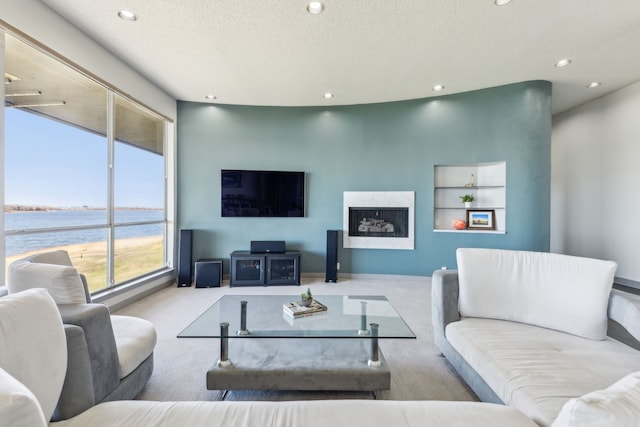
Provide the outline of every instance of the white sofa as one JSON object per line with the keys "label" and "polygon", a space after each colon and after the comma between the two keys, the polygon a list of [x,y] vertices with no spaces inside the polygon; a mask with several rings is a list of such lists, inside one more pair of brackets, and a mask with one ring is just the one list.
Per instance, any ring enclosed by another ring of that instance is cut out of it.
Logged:
{"label": "white sofa", "polygon": [[432,313],[436,345],[482,401],[505,404],[517,408],[541,426],[605,426],[640,425],[640,351],[607,335],[608,312],[625,343],[636,344],[640,334],[640,312],[633,299],[618,291],[611,291],[616,266],[615,262],[548,253],[487,249],[457,249],[458,270],[437,270],[432,277]]}
{"label": "white sofa", "polygon": [[[517,410],[500,405],[473,402],[401,401],[345,400],[325,401],[267,402],[175,402],[119,401],[101,403],[70,419],[48,424],[61,427],[80,426],[84,427],[119,426],[222,426],[226,427],[245,426],[299,426],[312,427],[316,426],[347,427],[358,425],[370,427],[437,426],[442,427],[467,426],[518,427],[535,427],[534,423]],[[63,326],[59,312],[53,300],[45,289],[31,289],[0,298],[0,427],[37,427],[46,426],[56,406],[65,376],[68,355],[64,335],[76,326]]]}

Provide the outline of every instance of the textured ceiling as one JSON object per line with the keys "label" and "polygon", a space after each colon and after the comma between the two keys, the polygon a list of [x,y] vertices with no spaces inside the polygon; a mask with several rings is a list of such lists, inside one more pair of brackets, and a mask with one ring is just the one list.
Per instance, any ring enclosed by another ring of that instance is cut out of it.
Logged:
{"label": "textured ceiling", "polygon": [[[205,94],[215,94],[217,103],[230,104],[287,106],[344,105],[395,101],[436,96],[432,89],[435,84],[444,84],[443,95],[531,80],[547,80],[553,83],[552,112],[560,112],[640,80],[640,2],[636,0],[516,0],[500,8],[491,0],[324,0],[325,12],[319,15],[309,15],[304,0],[84,0],[40,0],[81,29],[178,100],[206,102]],[[121,7],[131,10],[140,17],[135,23],[119,19],[116,14]],[[553,66],[560,58],[571,58],[572,63],[563,69]],[[603,82],[599,88],[587,90],[586,85],[593,80]],[[322,95],[327,91],[335,93],[334,99],[325,100]]]}

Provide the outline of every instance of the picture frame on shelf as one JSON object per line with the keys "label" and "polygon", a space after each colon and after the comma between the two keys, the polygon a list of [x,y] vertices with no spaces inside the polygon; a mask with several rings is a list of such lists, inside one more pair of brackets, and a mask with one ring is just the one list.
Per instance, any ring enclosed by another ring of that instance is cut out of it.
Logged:
{"label": "picture frame on shelf", "polygon": [[470,209],[466,211],[467,229],[470,230],[496,230],[496,225],[495,210],[477,209]]}

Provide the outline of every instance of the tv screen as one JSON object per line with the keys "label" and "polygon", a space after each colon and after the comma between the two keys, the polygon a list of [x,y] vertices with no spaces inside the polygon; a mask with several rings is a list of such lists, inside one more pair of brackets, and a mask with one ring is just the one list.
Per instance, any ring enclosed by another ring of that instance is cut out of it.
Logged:
{"label": "tv screen", "polygon": [[232,170],[221,170],[221,211],[222,217],[303,217],[305,200],[305,172],[279,171]]}

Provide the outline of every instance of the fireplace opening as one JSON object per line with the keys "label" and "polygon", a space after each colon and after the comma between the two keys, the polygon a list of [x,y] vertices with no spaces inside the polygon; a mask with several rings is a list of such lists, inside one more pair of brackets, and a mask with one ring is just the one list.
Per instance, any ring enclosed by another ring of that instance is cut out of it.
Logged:
{"label": "fireplace opening", "polygon": [[349,207],[349,221],[348,236],[374,237],[408,237],[409,208],[381,207]]}

